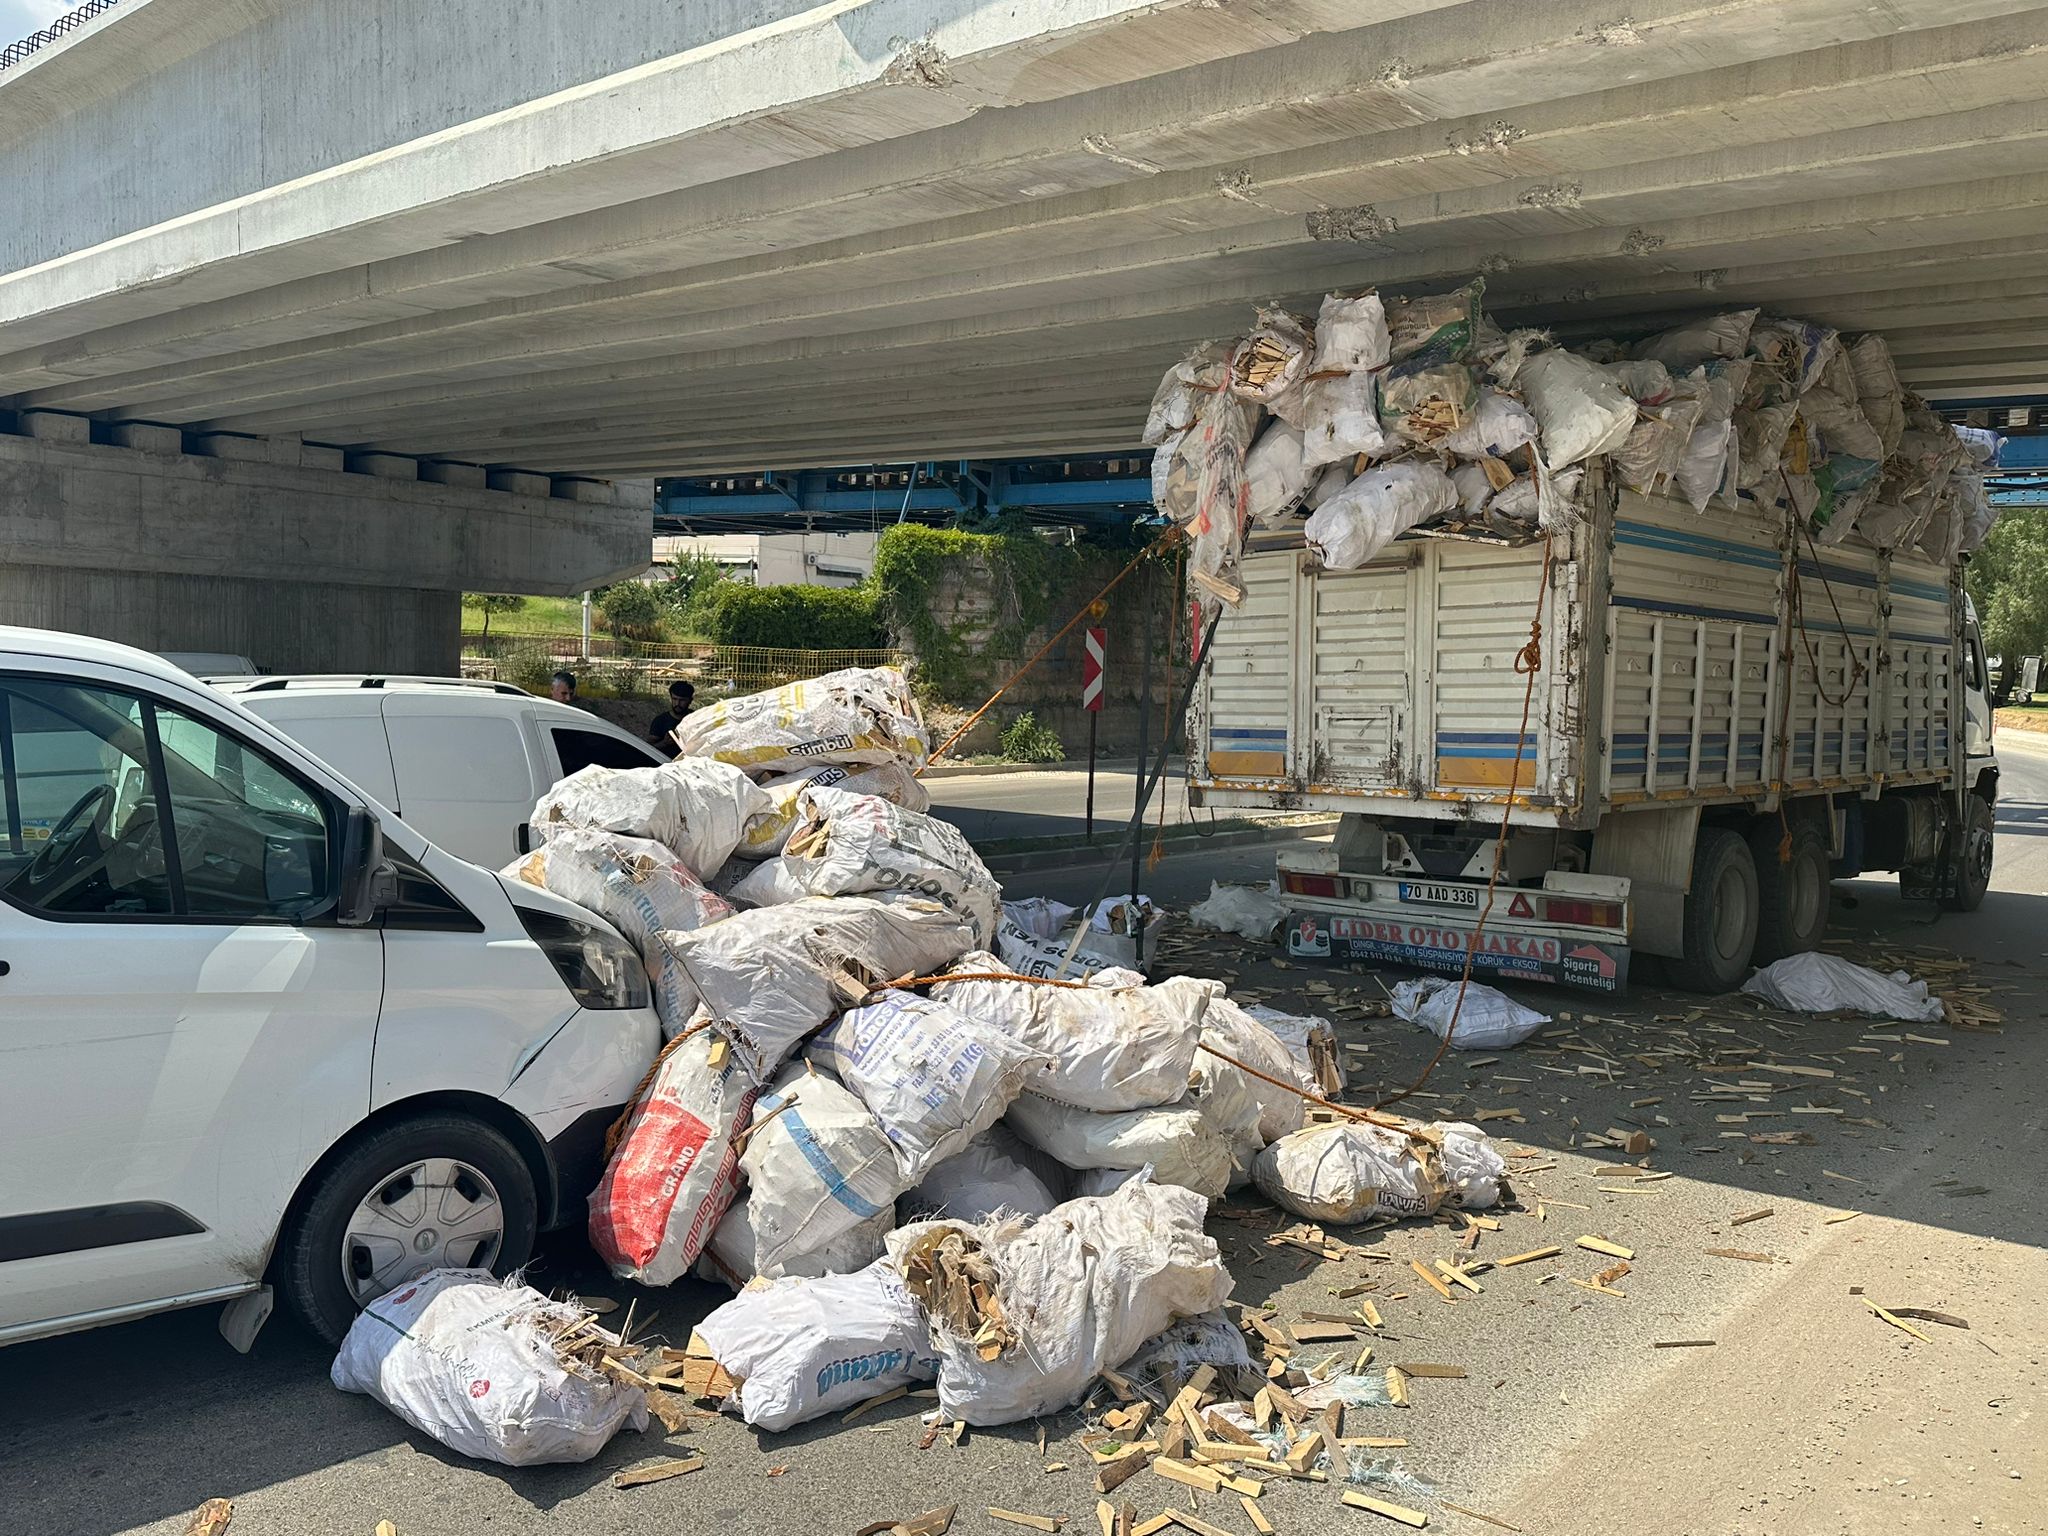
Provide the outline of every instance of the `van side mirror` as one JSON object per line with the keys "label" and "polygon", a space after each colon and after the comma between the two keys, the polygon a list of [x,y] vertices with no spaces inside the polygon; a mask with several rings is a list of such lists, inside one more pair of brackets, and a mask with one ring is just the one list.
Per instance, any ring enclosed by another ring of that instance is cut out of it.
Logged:
{"label": "van side mirror", "polygon": [[371,922],[389,895],[392,880],[383,856],[381,828],[375,817],[365,808],[355,807],[349,811],[343,833],[340,874],[340,891],[335,920],[343,926],[364,926]]}

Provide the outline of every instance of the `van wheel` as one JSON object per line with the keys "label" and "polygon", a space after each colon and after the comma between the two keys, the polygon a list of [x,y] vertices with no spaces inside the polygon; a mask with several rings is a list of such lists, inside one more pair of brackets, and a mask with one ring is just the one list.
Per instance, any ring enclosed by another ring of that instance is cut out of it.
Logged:
{"label": "van wheel", "polygon": [[1819,828],[1809,820],[1797,819],[1790,824],[1791,860],[1781,864],[1778,851],[1785,831],[1776,819],[1759,819],[1750,832],[1748,842],[1758,883],[1758,919],[1753,961],[1759,967],[1789,955],[1813,951],[1820,946],[1829,919],[1832,891],[1828,850]]}
{"label": "van wheel", "polygon": [[1759,909],[1758,873],[1747,842],[1738,832],[1724,828],[1702,828],[1698,835],[1682,925],[1682,956],[1668,961],[1667,972],[1673,984],[1684,990],[1717,994],[1731,991],[1744,979],[1756,941]]}
{"label": "van wheel", "polygon": [[484,1268],[502,1276],[524,1265],[533,1251],[539,1205],[531,1173],[517,1149],[493,1127],[459,1115],[439,1112],[410,1118],[366,1132],[320,1172],[278,1246],[277,1283],[287,1305],[310,1331],[331,1345],[338,1343],[363,1307],[407,1281],[439,1268]]}
{"label": "van wheel", "polygon": [[1948,910],[1962,912],[1978,910],[1987,892],[1992,870],[1995,815],[1989,802],[1977,793],[1966,796],[1962,824],[1957,833],[1949,883],[1953,893],[1942,898],[1941,905]]}

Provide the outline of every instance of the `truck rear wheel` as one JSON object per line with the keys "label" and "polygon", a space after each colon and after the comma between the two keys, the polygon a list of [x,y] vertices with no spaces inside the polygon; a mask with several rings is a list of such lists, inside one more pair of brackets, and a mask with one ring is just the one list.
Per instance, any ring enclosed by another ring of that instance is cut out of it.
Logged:
{"label": "truck rear wheel", "polygon": [[1732,829],[1702,827],[1697,838],[1682,926],[1682,955],[1668,961],[1667,972],[1674,985],[1685,990],[1716,994],[1731,991],[1744,979],[1758,936],[1759,888],[1756,864],[1746,840]]}
{"label": "truck rear wheel", "polygon": [[1988,889],[1992,869],[1995,817],[1991,804],[1978,794],[1972,792],[1965,799],[1962,823],[1954,837],[1953,868],[1949,871],[1952,894],[1942,898],[1942,906],[1949,910],[1963,912],[1974,911],[1980,906]]}
{"label": "truck rear wheel", "polygon": [[1747,838],[1758,882],[1758,920],[1753,962],[1763,966],[1783,957],[1818,949],[1828,922],[1832,896],[1828,850],[1819,827],[1809,820],[1794,820],[1790,826],[1791,856],[1788,863],[1779,861],[1779,848],[1785,831],[1777,820],[1759,820]]}

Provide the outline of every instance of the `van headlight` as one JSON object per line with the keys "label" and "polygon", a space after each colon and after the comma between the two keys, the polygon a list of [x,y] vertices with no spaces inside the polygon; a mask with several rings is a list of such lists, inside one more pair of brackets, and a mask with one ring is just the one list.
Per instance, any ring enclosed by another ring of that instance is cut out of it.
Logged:
{"label": "van headlight", "polygon": [[548,958],[566,986],[581,1005],[593,1010],[614,1010],[649,1006],[651,999],[649,982],[640,956],[616,935],[596,925],[519,906],[519,915],[528,935]]}

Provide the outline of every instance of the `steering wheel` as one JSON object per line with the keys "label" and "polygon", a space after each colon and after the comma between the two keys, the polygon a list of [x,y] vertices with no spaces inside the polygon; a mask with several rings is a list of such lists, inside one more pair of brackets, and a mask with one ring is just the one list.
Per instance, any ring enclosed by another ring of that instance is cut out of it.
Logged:
{"label": "steering wheel", "polygon": [[54,884],[74,863],[89,834],[104,834],[110,824],[116,796],[112,785],[101,783],[89,788],[60,819],[45,842],[23,871],[22,881],[33,888]]}

